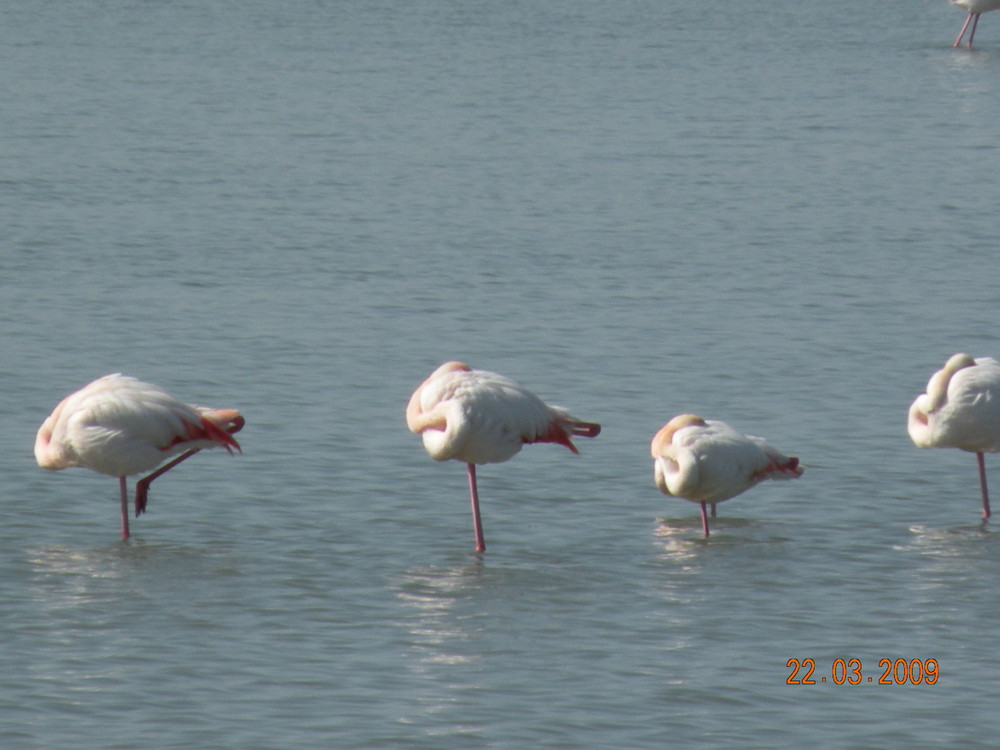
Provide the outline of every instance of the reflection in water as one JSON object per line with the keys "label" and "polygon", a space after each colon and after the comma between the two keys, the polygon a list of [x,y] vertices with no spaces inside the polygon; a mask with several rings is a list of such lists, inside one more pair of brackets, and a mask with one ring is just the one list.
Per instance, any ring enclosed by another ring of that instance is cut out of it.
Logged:
{"label": "reflection in water", "polygon": [[969,545],[990,539],[990,531],[986,523],[949,528],[932,528],[914,524],[908,528],[913,538],[908,544],[896,545],[897,549],[912,551],[931,557],[967,557]]}
{"label": "reflection in water", "polygon": [[202,570],[207,559],[227,555],[230,551],[223,545],[215,544],[210,547],[193,547],[161,543],[147,544],[134,537],[127,543],[117,542],[101,547],[87,549],[75,548],[62,545],[52,545],[26,550],[27,560],[37,574],[49,576],[79,576],[83,579],[97,579],[118,578],[135,572],[150,573],[157,571],[178,572],[179,567],[190,573],[192,567]]}
{"label": "reflection in water", "polygon": [[211,571],[212,575],[230,575],[237,569],[229,559],[229,552],[217,545],[210,549],[162,544],[145,544],[134,538],[130,544],[114,543],[103,547],[79,548],[60,545],[50,545],[26,550],[26,560],[32,573],[31,599],[51,617],[65,618],[68,627],[83,618],[101,620],[114,617],[116,613],[135,609],[135,603],[126,605],[124,601],[147,600],[157,592],[184,587]]}
{"label": "reflection in water", "polygon": [[[947,79],[946,85],[954,95],[953,105],[957,107],[956,112],[964,116],[987,116],[993,109],[997,87],[995,77],[983,71],[992,71],[1000,59],[1000,50],[985,48],[957,51],[949,50],[944,56],[941,70]],[[992,143],[984,138],[982,133],[973,132],[969,134],[973,142],[992,148]]]}
{"label": "reflection in water", "polygon": [[126,546],[117,544],[117,548],[83,549],[60,546],[50,546],[28,550],[27,560],[35,574],[33,597],[38,604],[50,612],[86,606],[101,598],[111,590],[117,589],[118,581],[124,574],[121,548]]}
{"label": "reflection in water", "polygon": [[116,577],[120,574],[116,569],[108,567],[107,562],[112,554],[107,550],[83,550],[57,545],[27,550],[28,560],[37,573],[48,575],[59,574],[99,578]]}
{"label": "reflection in water", "polygon": [[406,660],[408,668],[419,682],[416,714],[402,716],[397,720],[403,724],[422,724],[427,720],[435,728],[429,732],[436,735],[477,733],[476,727],[466,721],[442,721],[442,715],[463,700],[462,696],[474,692],[479,682],[476,663],[483,659],[469,642],[472,634],[462,623],[476,622],[456,611],[456,604],[468,598],[480,583],[483,573],[483,560],[478,559],[473,563],[449,568],[433,567],[409,571],[402,576],[397,588],[397,597],[413,615],[403,622],[408,634],[408,651],[414,658]]}
{"label": "reflection in water", "polygon": [[[961,639],[954,641],[955,623],[965,620],[972,622],[989,622],[995,609],[995,594],[989,582],[993,580],[1000,557],[999,537],[982,524],[967,524],[948,528],[934,528],[921,525],[908,526],[909,539],[892,547],[906,560],[905,572],[901,574],[898,566],[888,567],[880,582],[889,611],[906,611],[905,626],[914,631],[915,636],[936,640],[936,650],[945,652],[945,642],[960,649],[964,645]],[[891,575],[896,587],[894,594],[884,582]]]}
{"label": "reflection in water", "polygon": [[[924,606],[924,617],[941,610],[940,598],[949,599],[960,592],[982,591],[977,583],[991,578],[1000,558],[1000,548],[996,544],[997,537],[984,524],[942,528],[933,528],[915,524],[908,528],[910,539],[907,543],[894,545],[894,549],[909,557],[906,586],[915,605],[924,600],[937,602],[936,607]],[[978,596],[967,593],[961,595],[963,608],[972,605]],[[987,599],[992,598],[991,594],[986,594]]]}
{"label": "reflection in water", "polygon": [[404,574],[397,593],[399,599],[414,610],[414,616],[407,626],[412,639],[412,645],[419,652],[418,664],[461,664],[475,661],[476,657],[458,652],[453,646],[467,640],[468,635],[460,626],[461,620],[454,615],[453,609],[456,601],[467,595],[470,584],[477,583],[481,580],[483,569],[482,561],[478,559],[473,563],[452,568],[440,568],[436,567]]}
{"label": "reflection in water", "polygon": [[[723,545],[757,543],[763,542],[770,543],[778,540],[772,534],[774,524],[764,525],[750,519],[727,516],[719,516],[709,521],[712,534],[708,540],[702,536],[700,516],[696,515],[688,517],[657,519],[657,525],[654,531],[654,536],[657,543],[663,550],[663,558],[678,559],[693,558],[698,552],[709,547],[717,547]],[[747,531],[737,536],[724,534],[719,532],[734,530]]]}
{"label": "reflection in water", "polygon": [[688,519],[658,519],[654,533],[655,541],[661,550],[661,558],[676,561],[688,560],[695,557],[699,549],[704,547],[707,542],[701,535],[700,519],[696,518],[692,522]]}
{"label": "reflection in water", "polygon": [[23,640],[19,648],[22,653],[34,655],[25,662],[25,675],[43,685],[62,684],[61,706],[82,705],[93,691],[127,678],[128,666],[113,653],[127,608],[126,599],[135,595],[135,583],[129,580],[128,545],[117,544],[111,547],[85,549],[56,545],[45,546],[26,550],[26,559],[31,571],[30,582],[25,588],[36,622],[44,624],[44,628],[21,633]]}

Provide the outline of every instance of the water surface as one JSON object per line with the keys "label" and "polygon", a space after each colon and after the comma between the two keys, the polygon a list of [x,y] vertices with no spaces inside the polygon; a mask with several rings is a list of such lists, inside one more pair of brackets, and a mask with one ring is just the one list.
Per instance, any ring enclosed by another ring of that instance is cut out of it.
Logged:
{"label": "water surface", "polygon": [[[975,458],[957,451],[917,451],[905,433],[906,408],[952,352],[998,356],[994,190],[1000,158],[992,137],[1000,110],[1000,17],[984,16],[973,52],[950,48],[963,16],[944,3],[747,1],[709,9],[686,2],[435,3],[423,8],[399,2],[32,3],[8,9],[0,29],[7,89],[0,118],[0,203],[6,228],[0,249],[3,521],[0,528],[2,670],[0,738],[5,747],[192,748],[747,747],[993,747],[998,664],[990,643],[1000,546],[993,525],[980,526]],[[42,472],[30,455],[36,427],[65,393],[114,370],[148,379],[193,402],[243,409],[242,456],[203,454],[157,482],[130,544],[118,542],[115,480],[81,471]],[[456,358],[506,374],[605,429],[574,456],[556,446],[531,446],[511,462],[479,470],[488,553],[474,556],[463,467],[432,462],[403,424],[408,394],[439,362]],[[653,485],[648,440],[671,415],[688,411],[728,421],[803,459],[802,480],[762,486],[723,505],[712,538],[700,540],[696,505],[661,496]],[[833,685],[834,659],[859,659],[877,681],[881,658],[939,661],[937,685]],[[788,659],[815,659],[818,685],[786,685]]]}

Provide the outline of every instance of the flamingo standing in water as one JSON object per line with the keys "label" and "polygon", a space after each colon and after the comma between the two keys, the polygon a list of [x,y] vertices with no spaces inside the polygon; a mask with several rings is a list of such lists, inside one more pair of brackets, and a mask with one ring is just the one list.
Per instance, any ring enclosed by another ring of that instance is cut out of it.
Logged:
{"label": "flamingo standing in water", "polygon": [[136,482],[135,513],[137,517],[145,511],[149,484],[156,478],[202,449],[221,445],[230,452],[242,450],[232,435],[242,429],[245,419],[234,409],[217,410],[185,404],[158,387],[121,374],[110,374],[96,380],[62,400],[38,430],[34,451],[39,466],[52,470],[82,467],[119,478],[121,501],[121,539],[129,539],[127,476],[152,470],[172,455],[183,454]]}
{"label": "flamingo standing in water", "polygon": [[928,383],[926,393],[919,395],[910,407],[908,418],[908,432],[914,443],[921,448],[952,447],[977,454],[983,506],[982,516],[985,522],[991,515],[985,467],[984,452],[1000,452],[1000,362],[988,357],[974,358],[966,354],[959,353],[952,356],[939,371],[933,374]]}
{"label": "flamingo standing in water", "polygon": [[504,462],[518,453],[525,443],[548,442],[564,445],[574,453],[578,452],[571,440],[572,436],[597,437],[601,426],[574,418],[564,409],[546,404],[514,381],[492,372],[473,370],[464,363],[451,361],[441,365],[412,394],[406,410],[407,425],[412,432],[421,434],[425,448],[432,458],[439,461],[454,459],[466,462],[470,489],[476,552],[484,552],[485,545],[480,514],[475,464]]}
{"label": "flamingo standing in water", "polygon": [[952,47],[959,47],[963,37],[971,21],[972,25],[967,45],[971,50],[974,36],[979,19],[982,13],[994,10],[1000,8],[1000,0],[949,0],[950,3],[966,10],[968,14],[959,34]]}
{"label": "flamingo standing in water", "polygon": [[710,537],[706,505],[715,504],[731,498],[767,479],[788,479],[800,477],[804,471],[797,458],[786,456],[770,446],[761,438],[745,435],[723,422],[703,419],[692,414],[684,414],[675,417],[656,433],[651,444],[655,483],[663,493],[683,498],[700,504],[702,529],[705,538]]}

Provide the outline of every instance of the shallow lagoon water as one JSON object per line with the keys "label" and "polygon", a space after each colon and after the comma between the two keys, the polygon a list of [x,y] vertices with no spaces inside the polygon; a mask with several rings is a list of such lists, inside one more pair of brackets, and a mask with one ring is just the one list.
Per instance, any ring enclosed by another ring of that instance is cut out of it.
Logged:
{"label": "shallow lagoon water", "polygon": [[[8,12],[1,31],[9,88],[2,113],[3,304],[1,589],[0,628],[5,643],[0,731],[4,747],[649,747],[930,746],[992,747],[996,734],[997,660],[990,644],[1000,547],[993,525],[981,526],[975,458],[956,451],[918,451],[905,435],[906,408],[952,352],[998,356],[994,194],[1000,17],[984,16],[973,52],[950,48],[963,17],[943,2],[801,4],[759,0],[711,11],[681,2],[437,4],[386,3],[22,4]],[[130,544],[118,542],[115,480],[81,471],[42,472],[30,456],[35,430],[59,398],[113,370],[150,380],[193,402],[243,409],[242,456],[203,454],[157,482]],[[408,394],[442,360],[500,371],[605,429],[574,456],[556,446],[531,446],[509,463],[479,469],[488,553],[474,555],[463,467],[430,461],[402,419]],[[671,415],[687,411],[725,420],[803,459],[802,480],[764,485],[723,505],[710,541],[700,540],[696,505],[661,496],[653,485],[648,440]],[[880,659],[938,660],[937,685],[877,685]],[[861,659],[866,680],[858,686],[832,684],[834,659]],[[815,659],[817,686],[787,685],[790,659]]]}

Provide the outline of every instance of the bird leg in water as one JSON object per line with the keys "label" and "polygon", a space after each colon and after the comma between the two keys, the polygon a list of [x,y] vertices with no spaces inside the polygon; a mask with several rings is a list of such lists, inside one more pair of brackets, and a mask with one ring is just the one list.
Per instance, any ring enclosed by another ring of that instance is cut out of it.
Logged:
{"label": "bird leg in water", "polygon": [[970,50],[972,47],[973,39],[979,19],[980,13],[969,13],[962,27],[960,32],[953,45],[953,47],[960,47],[962,39],[971,21],[972,23],[972,27],[967,45]]}
{"label": "bird leg in water", "polygon": [[127,481],[125,476],[120,476],[121,512],[121,536],[124,541],[130,537],[128,511],[128,500]]}
{"label": "bird leg in water", "polygon": [[988,492],[984,455],[982,452],[977,452],[977,458],[978,462],[982,493],[983,503],[983,521],[989,519],[991,515]]}
{"label": "bird leg in water", "polygon": [[468,463],[468,472],[471,500],[472,511],[476,545],[475,552],[484,552],[486,548],[484,538],[481,520],[477,487],[475,463]]}
{"label": "bird leg in water", "polygon": [[[706,506],[706,502],[701,502],[700,505],[702,526],[704,538],[709,538],[709,530]],[[713,506],[714,509],[714,503]]]}
{"label": "bird leg in water", "polygon": [[981,14],[976,13],[974,18],[970,32],[968,43],[968,48],[972,50],[973,39],[978,23]]}
{"label": "bird leg in water", "polygon": [[953,44],[953,47],[958,47],[961,43],[968,26],[974,15],[970,13],[967,16],[958,36],[956,38]]}
{"label": "bird leg in water", "polygon": [[[152,481],[200,451],[201,449],[189,450],[145,477],[141,478],[136,482],[135,505],[135,517],[145,513],[149,486]],[[231,435],[240,431],[245,424],[245,419],[241,416],[235,418],[226,431]]]}

